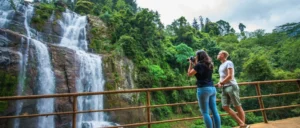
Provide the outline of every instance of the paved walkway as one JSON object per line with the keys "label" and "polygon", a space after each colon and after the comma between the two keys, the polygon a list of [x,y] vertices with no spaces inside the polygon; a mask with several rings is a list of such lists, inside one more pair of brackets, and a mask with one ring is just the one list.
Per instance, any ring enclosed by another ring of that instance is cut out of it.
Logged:
{"label": "paved walkway", "polygon": [[300,128],[300,117],[296,117],[294,118],[289,118],[281,120],[272,121],[268,121],[267,125],[266,123],[251,124],[251,127],[249,128]]}

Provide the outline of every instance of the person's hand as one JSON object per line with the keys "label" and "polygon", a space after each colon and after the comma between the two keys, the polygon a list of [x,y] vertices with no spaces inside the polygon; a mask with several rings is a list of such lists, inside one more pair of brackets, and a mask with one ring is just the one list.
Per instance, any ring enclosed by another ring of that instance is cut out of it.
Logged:
{"label": "person's hand", "polygon": [[218,88],[221,88],[223,85],[219,82],[217,85]]}
{"label": "person's hand", "polygon": [[190,65],[194,65],[194,64],[190,59],[189,61]]}

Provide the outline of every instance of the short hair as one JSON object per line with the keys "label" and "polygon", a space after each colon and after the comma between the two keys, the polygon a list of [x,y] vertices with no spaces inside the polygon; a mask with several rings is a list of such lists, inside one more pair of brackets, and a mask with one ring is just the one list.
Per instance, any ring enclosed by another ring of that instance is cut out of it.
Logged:
{"label": "short hair", "polygon": [[229,57],[229,53],[227,51],[223,50],[221,50],[220,53],[224,54],[225,58],[227,59]]}

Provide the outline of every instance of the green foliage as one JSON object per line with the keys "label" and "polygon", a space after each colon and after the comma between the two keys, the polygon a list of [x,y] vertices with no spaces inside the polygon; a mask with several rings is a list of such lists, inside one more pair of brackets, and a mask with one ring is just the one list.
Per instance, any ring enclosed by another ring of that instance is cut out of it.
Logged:
{"label": "green foliage", "polygon": [[232,28],[231,27],[229,23],[223,20],[220,20],[216,22],[218,24],[218,28],[221,35],[226,35],[230,33],[234,33],[234,29]]}
{"label": "green foliage", "polygon": [[35,24],[37,26],[37,30],[41,31],[46,22],[51,16],[54,11],[55,13],[55,15],[57,19],[59,19],[61,14],[65,9],[63,6],[63,5],[56,3],[42,3],[37,6],[36,5],[35,12],[35,13],[32,18],[31,23]]}
{"label": "green foliage", "polygon": [[149,65],[148,67],[150,75],[157,81],[157,80],[166,79],[165,73],[164,72],[160,67],[159,65]]}
{"label": "green foliage", "polygon": [[179,45],[175,47],[177,52],[176,56],[175,54],[176,60],[176,61],[182,65],[182,66],[186,66],[188,65],[187,60],[190,56],[194,55],[193,52],[192,48],[191,48],[185,44],[183,43],[179,44]]}
{"label": "green foliage", "polygon": [[246,123],[249,124],[259,123],[263,121],[263,117],[262,116],[258,116],[256,115],[252,112],[248,113],[247,112],[245,116],[246,118]]}
{"label": "green foliage", "polygon": [[[17,81],[18,81],[17,77],[10,74],[5,71],[1,71],[0,69],[0,96],[13,96],[17,86]],[[0,104],[0,112],[1,112],[7,109],[8,105],[8,102],[6,101],[1,101]]]}
{"label": "green foliage", "polygon": [[222,116],[221,118],[221,122],[222,126],[232,126],[230,127],[237,126],[238,125],[234,119],[230,116]]}
{"label": "green foliage", "polygon": [[128,7],[127,6],[124,0],[118,0],[116,4],[116,10],[124,10]]}
{"label": "green foliage", "polygon": [[243,71],[244,78],[252,81],[267,80],[272,78],[273,74],[272,70],[271,65],[270,63],[265,55],[254,54],[250,54],[250,58],[245,62],[243,66],[244,72]]}
{"label": "green foliage", "polygon": [[205,121],[201,119],[199,120],[200,119],[196,120],[192,123],[196,126],[191,126],[191,128],[194,128],[192,127],[196,128],[200,125],[201,126],[205,125],[204,122]]}
{"label": "green foliage", "polygon": [[134,38],[129,36],[124,35],[122,36],[121,37],[118,42],[123,48],[126,56],[132,59],[135,57],[137,48],[135,39]]}
{"label": "green foliage", "polygon": [[91,6],[94,4],[88,0],[78,0],[76,3],[75,7],[75,11],[80,14],[89,14],[92,10]]}
{"label": "green foliage", "polygon": [[279,64],[283,66],[283,68],[291,71],[295,69],[300,67],[300,58],[298,56],[298,51],[300,47],[300,41],[299,39],[297,40],[288,40],[286,43],[285,41],[280,51],[278,51],[279,57]]}
{"label": "green foliage", "polygon": [[208,33],[212,36],[216,36],[220,34],[219,27],[218,29],[218,24],[217,23],[209,22],[206,24],[205,25],[204,32]]}

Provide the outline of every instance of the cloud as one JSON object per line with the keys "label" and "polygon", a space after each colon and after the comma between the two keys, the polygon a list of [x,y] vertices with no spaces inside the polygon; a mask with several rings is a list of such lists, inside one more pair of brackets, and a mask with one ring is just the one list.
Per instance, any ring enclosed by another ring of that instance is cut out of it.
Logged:
{"label": "cloud", "polygon": [[208,1],[204,0],[137,0],[137,5],[143,8],[148,8],[153,10],[157,10],[161,15],[161,20],[165,25],[170,24],[181,16],[184,16],[191,23],[194,17],[198,18],[200,15],[204,17],[208,17],[212,21],[217,21],[221,19],[227,21],[238,31],[238,24],[241,23],[245,24],[247,26],[246,31],[253,31],[257,29],[264,29],[268,32],[270,32],[277,26],[290,22],[299,22],[300,16],[300,1],[298,0],[239,0],[212,0]]}

